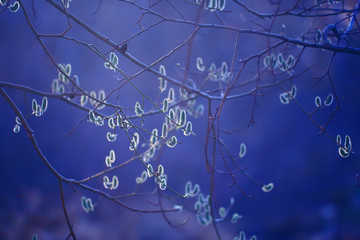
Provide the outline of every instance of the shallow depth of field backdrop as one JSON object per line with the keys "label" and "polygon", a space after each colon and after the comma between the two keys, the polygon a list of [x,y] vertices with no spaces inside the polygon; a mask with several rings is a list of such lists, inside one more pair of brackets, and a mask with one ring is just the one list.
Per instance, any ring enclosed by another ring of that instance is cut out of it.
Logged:
{"label": "shallow depth of field backdrop", "polygon": [[[359,146],[360,130],[360,59],[358,54],[337,52],[328,68],[333,51],[301,46],[275,38],[225,29],[229,27],[269,32],[292,39],[300,39],[304,33],[304,41],[315,43],[318,32],[331,23],[346,30],[351,19],[347,14],[322,17],[283,16],[263,19],[246,10],[239,2],[261,13],[274,13],[278,5],[265,1],[227,1],[224,10],[210,11],[190,0],[136,0],[129,2],[110,0],[71,0],[68,12],[117,44],[127,41],[127,53],[148,65],[174,50],[170,55],[151,67],[157,72],[162,64],[167,75],[178,82],[218,98],[211,101],[211,115],[215,114],[228,81],[212,81],[208,70],[212,62],[219,69],[224,61],[232,72],[231,83],[243,71],[228,95],[246,95],[224,101],[219,119],[213,121],[213,129],[207,138],[208,121],[208,98],[196,95],[194,110],[201,104],[206,107],[202,116],[187,114],[187,121],[191,121],[193,134],[185,137],[181,129],[171,131],[179,143],[173,148],[168,147],[163,138],[161,148],[150,161],[156,173],[158,164],[163,164],[167,177],[167,188],[162,191],[152,178],[139,185],[135,181],[146,168],[140,158],[107,174],[111,180],[113,175],[118,176],[119,186],[112,191],[103,187],[103,175],[85,183],[112,196],[120,196],[131,193],[138,187],[136,195],[119,198],[121,202],[135,208],[148,210],[173,209],[175,205],[183,206],[184,210],[166,213],[166,220],[162,213],[139,213],[132,211],[75,184],[62,183],[67,213],[77,239],[218,239],[212,222],[203,227],[197,220],[194,205],[198,197],[183,198],[186,181],[198,184],[204,197],[212,191],[212,218],[220,219],[219,208],[224,207],[228,210],[224,219],[216,223],[217,230],[222,239],[232,239],[244,230],[248,239],[255,234],[258,239],[360,239],[360,188],[356,187],[356,175],[360,170]],[[66,178],[80,180],[107,169],[105,159],[112,148],[116,155],[115,166],[137,155],[129,150],[130,142],[126,133],[134,133],[136,128],[111,130],[106,119],[103,127],[88,121],[89,110],[95,107],[88,102],[85,106],[88,110],[80,109],[80,94],[70,99],[76,106],[60,99],[69,97],[51,97],[53,80],[58,78],[58,70],[40,44],[27,22],[22,7],[16,13],[0,5],[0,85],[20,109],[32,129],[43,153],[54,168]],[[42,161],[34,149],[22,125],[18,133],[14,133],[16,114],[2,95],[0,101],[0,239],[31,239],[35,233],[39,239],[66,239],[69,235],[59,191],[59,182]],[[142,69],[117,51],[119,72],[104,66],[105,60],[96,53],[94,46],[108,59],[113,48],[87,31],[70,18],[72,28],[60,36],[69,25],[67,17],[47,1],[21,1],[31,23],[39,34],[58,36],[40,38],[57,64],[71,64],[71,78],[78,74],[80,87],[87,92],[103,90],[107,93],[124,84],[105,101],[123,107],[125,116],[134,116],[135,101],[139,102],[145,113],[157,110],[148,99],[143,98],[130,82],[125,83],[121,71],[129,77]],[[176,100],[185,110],[187,103],[180,100],[179,87],[168,81],[166,91],[159,93],[159,76],[146,71],[130,81],[161,108],[170,88],[174,87]],[[150,132],[156,127],[160,134],[165,115],[158,113],[152,115],[134,118],[132,122],[140,133],[139,153],[145,152],[149,147]],[[308,14],[326,14],[325,8],[354,10],[357,0],[343,0],[330,5],[325,1],[280,1],[279,13],[290,8],[297,2],[299,7],[312,7]],[[295,67],[287,72],[278,68],[273,70],[264,65],[264,58],[272,53],[277,57],[281,52],[286,60],[290,54],[297,60]],[[20,85],[49,93],[47,110],[38,118],[31,112],[32,98],[40,104],[43,96],[20,90]],[[360,48],[359,25],[355,19],[351,36],[339,41],[334,33],[329,34],[330,44]],[[351,137],[352,149],[349,158],[339,156],[336,135]],[[295,99],[286,94],[287,105],[282,103],[279,95],[295,85],[297,91]],[[81,205],[82,196],[93,199],[94,210],[87,213]],[[206,165],[205,150],[212,166],[214,156],[216,173],[211,174]],[[97,111],[105,116],[114,115],[114,107],[109,106]],[[225,28],[208,26],[196,29],[196,24],[188,24],[181,21],[204,24],[216,24]],[[331,106],[324,106],[323,102],[330,93],[335,97]],[[202,58],[206,70],[202,72],[196,64],[198,56]],[[107,141],[107,132],[119,134],[114,142]],[[239,157],[240,143],[246,144],[246,156]],[[274,188],[269,192],[263,191],[262,186],[273,182]],[[334,109],[325,133],[318,135],[322,130],[315,125],[325,126]],[[257,54],[244,68],[240,61]],[[242,216],[236,223],[230,223],[234,212]],[[317,110],[315,96],[321,97],[321,105]],[[72,92],[75,88],[69,83],[64,91]],[[164,21],[148,29],[150,25],[160,21],[162,16],[167,17]],[[317,78],[329,71],[331,77]],[[227,209],[232,197],[235,203]],[[147,30],[132,38],[128,38],[143,30]],[[326,45],[325,40],[319,40],[318,44]],[[309,113],[316,112],[308,117],[301,109]],[[257,92],[247,93],[257,87]],[[6,86],[5,82],[17,85]]]}

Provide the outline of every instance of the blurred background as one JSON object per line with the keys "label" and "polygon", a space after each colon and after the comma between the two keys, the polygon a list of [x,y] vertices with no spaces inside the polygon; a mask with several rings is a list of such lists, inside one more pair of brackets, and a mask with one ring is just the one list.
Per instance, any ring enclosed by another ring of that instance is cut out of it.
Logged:
{"label": "blurred background", "polygon": [[[215,198],[216,208],[229,205],[231,196],[236,199],[230,214],[218,227],[224,239],[232,239],[244,230],[249,238],[254,234],[260,239],[360,239],[360,189],[356,187],[356,173],[360,171],[359,158],[360,117],[359,56],[337,53],[330,71],[341,109],[333,117],[328,127],[329,138],[323,134],[318,137],[319,130],[294,102],[282,105],[279,100],[280,88],[275,87],[264,89],[262,96],[258,96],[254,107],[254,95],[226,101],[220,119],[221,128],[229,131],[240,129],[232,134],[221,133],[222,138],[234,156],[238,155],[240,143],[245,143],[247,147],[246,157],[237,160],[250,176],[261,183],[274,182],[275,188],[269,193],[264,193],[259,186],[240,173],[236,175],[240,185],[251,198],[247,198],[233,185],[230,176],[215,174]],[[0,191],[0,239],[30,239],[34,233],[41,239],[66,239],[68,232],[62,210],[57,180],[44,165],[34,150],[23,128],[18,134],[14,134],[15,114],[5,100],[0,98]],[[44,154],[55,168],[68,178],[81,179],[106,169],[105,156],[114,148],[117,158],[116,163],[122,163],[134,155],[128,150],[129,142],[124,132],[119,131],[118,139],[113,144],[106,140],[107,126],[102,127],[83,121],[69,137],[68,133],[88,113],[56,99],[49,99],[49,108],[42,117],[29,116],[28,121]],[[137,214],[103,199],[95,207],[95,212],[86,213],[81,207],[81,196],[91,197],[96,204],[98,196],[78,188],[74,191],[64,184],[68,211],[78,239],[217,239],[212,225],[204,227],[199,224],[191,210],[196,199],[164,201],[164,206],[170,208],[175,204],[184,205],[182,213],[168,214],[169,219],[175,224],[188,220],[188,224],[175,228],[168,225],[161,214]],[[51,82],[59,75],[27,24],[21,8],[16,14],[7,10],[0,13],[0,81],[24,85],[51,93]],[[187,180],[199,184],[204,195],[209,194],[210,176],[206,170],[204,151],[207,120],[207,109],[204,116],[197,118],[189,116],[196,134],[186,137],[179,131],[176,135],[181,143],[172,149],[165,146],[159,161],[164,166],[170,186],[182,194]],[[135,23],[142,14],[137,7],[118,1],[106,0],[98,1],[72,0],[69,11],[104,35],[119,43],[141,30]],[[119,74],[104,68],[104,61],[88,49],[69,40],[58,38],[43,38],[45,44],[57,63],[72,63],[72,73],[79,76],[81,87],[88,91],[103,89],[107,93],[119,85]],[[306,49],[295,69],[294,76],[309,68],[309,70],[281,86],[289,90],[293,83],[298,89],[296,98],[307,112],[315,111],[314,98],[319,95],[322,99],[333,92],[328,78],[320,80],[313,78],[325,74],[331,51]],[[194,27],[189,25],[164,22],[128,42],[128,52],[146,64],[152,63],[188,38]],[[197,71],[195,61],[198,56],[202,57],[207,68],[213,62],[219,67],[224,60],[230,67],[237,33],[219,29],[203,28],[195,36],[190,63],[190,79],[196,82],[206,78],[206,74]],[[67,28],[67,18],[45,1],[34,1],[35,15],[30,1],[23,2],[32,23],[38,32],[44,34],[60,34]],[[219,17],[226,23],[234,27],[259,29],[255,22],[269,27],[271,21],[254,17],[229,0],[224,11],[217,14],[204,10],[199,22],[221,24]],[[294,17],[281,17],[274,22],[273,31],[296,39],[309,30],[309,42],[315,31],[340,20],[336,17],[314,19]],[[145,169],[138,160],[112,173],[119,177],[119,188],[110,193],[116,195],[131,193],[136,187],[135,179]],[[180,18],[177,9],[187,19],[194,21],[199,7],[184,1],[173,1],[176,11],[167,1],[162,1],[152,9],[169,17]],[[268,38],[240,33],[237,58],[242,59],[266,49]],[[187,58],[187,48],[182,48],[160,63],[166,67],[167,75],[181,81]],[[132,81],[140,90],[159,103],[168,93],[159,93],[157,76],[145,73]],[[135,101],[142,101],[142,97],[129,83],[108,100],[122,106],[133,108]],[[84,42],[93,44],[105,53],[112,49],[74,23],[72,27],[67,35]],[[7,92],[26,116],[33,98],[40,102],[42,97],[6,88]],[[354,152],[348,159],[340,158],[333,140],[338,134],[351,136]],[[157,196],[125,198],[124,202],[135,207],[148,209],[157,208]],[[130,75],[141,69],[119,54],[119,68]],[[154,128],[161,128],[163,116],[156,115],[144,118],[144,127],[150,131]],[[257,71],[257,58],[248,64],[238,83],[248,81]],[[260,12],[271,12],[275,8],[266,1],[249,1],[244,2]],[[334,103],[329,107],[318,112],[312,117],[323,126],[329,117],[326,112],[336,109]],[[283,45],[272,52],[299,55],[301,48]],[[139,187],[139,192],[151,192],[156,186],[151,179]],[[144,28],[160,19],[146,14],[140,23]],[[350,41],[351,46],[360,48],[360,37],[354,34]],[[230,223],[231,214],[235,212],[243,216],[236,224]],[[261,74],[262,84],[273,81],[271,74]],[[94,187],[103,189],[100,178],[88,183]],[[357,1],[345,1],[345,8],[353,10]],[[217,89],[218,85],[209,81],[203,90]],[[216,168],[225,170],[223,159],[219,155]],[[254,85],[236,89],[234,93],[246,92]],[[207,104],[206,99],[196,98],[196,104]],[[134,1],[147,7],[153,1]],[[255,125],[248,127],[254,109]],[[151,110],[152,104],[146,100],[144,110]],[[304,1],[305,6],[311,6],[314,1]],[[291,75],[282,74],[277,79],[284,79]],[[213,102],[213,112],[220,102]],[[105,109],[101,112],[111,114],[111,109]],[[293,2],[281,4],[284,9]],[[163,194],[175,195],[166,190]],[[342,23],[346,29],[348,21]],[[175,95],[179,99],[178,87]],[[241,66],[235,63],[235,70]],[[341,8],[339,4],[331,7]],[[130,109],[127,114],[134,115]]]}

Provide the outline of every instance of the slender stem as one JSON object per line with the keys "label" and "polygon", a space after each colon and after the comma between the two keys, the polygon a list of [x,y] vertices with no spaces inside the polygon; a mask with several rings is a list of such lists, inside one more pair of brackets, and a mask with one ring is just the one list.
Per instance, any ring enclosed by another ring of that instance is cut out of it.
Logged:
{"label": "slender stem", "polygon": [[73,228],[68,215],[65,203],[64,193],[63,191],[62,180],[60,179],[58,180],[59,184],[60,193],[61,201],[62,205],[64,214],[66,221],[68,227],[70,232],[70,236],[72,236],[73,240],[76,240],[75,232],[74,234]]}

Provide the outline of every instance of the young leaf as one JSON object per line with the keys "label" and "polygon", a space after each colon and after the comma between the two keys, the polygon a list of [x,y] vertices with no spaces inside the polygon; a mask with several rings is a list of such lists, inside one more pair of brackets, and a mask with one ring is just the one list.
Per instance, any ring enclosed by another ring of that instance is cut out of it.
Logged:
{"label": "young leaf", "polygon": [[166,142],[167,146],[171,148],[175,147],[177,143],[177,139],[176,136],[172,136],[171,139]]}
{"label": "young leaf", "polygon": [[295,62],[295,57],[291,55],[289,55],[286,62],[287,66],[289,69],[294,67],[296,60]]}
{"label": "young leaf", "polygon": [[20,118],[17,116],[16,115],[15,121],[18,125],[22,125]]}
{"label": "young leaf", "polygon": [[98,126],[103,126],[104,124],[104,120],[101,116],[97,116],[96,119],[95,125],[96,124]]}
{"label": "young leaf", "polygon": [[148,164],[147,167],[147,174],[149,178],[155,175],[153,175],[154,171],[153,168],[151,164]]}
{"label": "young leaf", "polygon": [[164,113],[168,111],[169,104],[169,100],[166,98],[164,98],[163,101],[162,110]]}
{"label": "young leaf", "polygon": [[65,71],[68,77],[69,76],[71,75],[71,64],[69,63],[70,64],[66,64],[65,67]]}
{"label": "young leaf", "polygon": [[239,240],[246,240],[246,236],[244,231],[241,231],[239,236]]}
{"label": "young leaf", "polygon": [[158,166],[157,172],[157,176],[162,176],[164,173],[164,168],[160,163]]}
{"label": "young leaf", "polygon": [[144,112],[141,107],[139,102],[136,102],[135,105],[135,114],[139,117],[141,117],[142,116]]}
{"label": "young leaf", "polygon": [[87,197],[82,196],[81,200],[81,204],[84,211],[88,213],[89,211],[93,211],[94,209],[94,205],[93,207],[92,200],[89,198],[85,198]]}
{"label": "young leaf", "polygon": [[62,84],[60,84],[58,90],[59,93],[62,94],[65,92],[65,86]]}
{"label": "young leaf", "polygon": [[117,67],[118,63],[118,58],[116,54],[114,52],[114,57],[112,61],[113,66],[116,67]]}
{"label": "young leaf", "polygon": [[41,106],[39,105],[36,106],[36,111],[35,116],[40,117],[41,116],[43,112],[41,110]]}
{"label": "young leaf", "polygon": [[205,105],[201,104],[197,106],[195,110],[195,117],[196,119],[199,115],[200,116],[204,114],[204,106]]}
{"label": "young leaf", "polygon": [[95,105],[97,101],[96,102],[97,97],[96,92],[92,90],[90,93],[90,98],[91,96],[90,100],[90,104],[92,105]]}
{"label": "young leaf", "polygon": [[207,4],[205,6],[206,8],[212,10],[210,11],[215,11],[216,8],[217,10],[217,0],[207,0]]}
{"label": "young leaf", "polygon": [[103,185],[105,188],[106,189],[110,188],[112,185],[112,183],[110,181],[108,176],[104,176],[103,179]]}
{"label": "young leaf", "polygon": [[135,151],[135,150],[137,147],[137,145],[134,139],[132,139],[130,143],[129,150],[131,151]]}
{"label": "young leaf", "polygon": [[321,39],[322,41],[323,35],[323,34],[321,30],[319,29],[317,29],[315,40],[316,43],[320,43]]}
{"label": "young leaf", "polygon": [[221,12],[222,11],[225,9],[226,1],[227,0],[219,0],[218,4],[218,8]]}
{"label": "young leaf", "polygon": [[168,127],[167,123],[163,123],[162,128],[162,132],[161,136],[162,138],[166,138],[168,134]]}
{"label": "young leaf", "polygon": [[216,72],[217,72],[217,69],[215,63],[211,63],[210,67],[209,68],[209,77],[211,81],[216,81],[218,80]]}
{"label": "young leaf", "polygon": [[141,184],[144,183],[144,182],[141,177],[136,177],[135,181],[136,181],[137,184]]}
{"label": "young leaf", "polygon": [[341,136],[339,135],[337,135],[336,140],[338,146],[342,145],[341,144]]}
{"label": "young leaf", "polygon": [[87,198],[87,204],[90,211],[94,211],[94,206],[93,206],[91,198]]}
{"label": "young leaf", "polygon": [[239,157],[242,158],[245,156],[246,152],[246,146],[243,142],[242,144],[241,142],[240,147]]}
{"label": "young leaf", "polygon": [[227,75],[228,69],[227,63],[226,62],[222,62],[221,71],[221,75],[223,78]]}
{"label": "young leaf", "polygon": [[116,159],[114,150],[110,150],[110,151],[109,155],[110,159],[111,162],[115,162],[115,158]]}
{"label": "young leaf", "polygon": [[[165,91],[167,86],[167,82],[164,78],[160,77],[158,78],[160,81],[160,87],[159,85],[160,92],[164,92]],[[164,65],[160,65],[159,70],[159,71],[162,75],[166,75],[166,71]]]}
{"label": "young leaf", "polygon": [[102,89],[100,90],[99,91],[98,96],[98,100],[102,102],[105,100],[106,95],[104,90]]}
{"label": "young leaf", "polygon": [[[154,146],[150,146],[150,148],[146,151],[146,155],[145,156],[149,158],[149,160],[155,156],[155,154],[156,150]],[[145,162],[145,159],[144,160]]]}
{"label": "young leaf", "polygon": [[197,213],[199,213],[201,209],[202,204],[198,201],[196,201],[194,205],[194,208]]}
{"label": "young leaf", "polygon": [[278,67],[278,62],[277,58],[278,59],[275,55],[276,54],[271,54],[270,57],[270,68],[274,70],[275,69]]}
{"label": "young leaf", "polygon": [[114,52],[111,52],[110,55],[109,59],[111,63],[114,61],[115,56],[116,56]]}
{"label": "young leaf", "polygon": [[184,127],[186,123],[186,112],[185,110],[181,110],[180,114],[180,118],[178,124],[181,126],[179,127]]}
{"label": "young leaf", "polygon": [[44,112],[47,110],[48,105],[48,101],[47,97],[43,97],[41,107],[41,111]]}
{"label": "young leaf", "polygon": [[19,124],[15,124],[14,129],[13,127],[13,132],[16,133],[18,133],[20,130],[20,125]]}
{"label": "young leaf", "polygon": [[107,167],[112,167],[112,162],[111,164],[110,157],[108,156],[106,156],[105,161]]}
{"label": "young leaf", "polygon": [[220,207],[219,210],[219,215],[222,219],[223,218],[226,216],[226,209],[224,207]]}
{"label": "young leaf", "polygon": [[326,106],[330,106],[332,104],[333,100],[333,94],[330,93],[326,98],[324,101],[324,105]]}
{"label": "young leaf", "polygon": [[[208,223],[210,223],[212,221],[212,217],[210,211],[206,211],[205,214],[205,218]],[[210,209],[210,204],[209,207]]]}
{"label": "young leaf", "polygon": [[89,112],[89,121],[92,122],[96,122],[96,117],[93,111],[91,109]]}
{"label": "young leaf", "polygon": [[114,127],[116,127],[114,118],[110,117],[108,120],[108,124],[109,128],[114,129],[116,128]]}
{"label": "young leaf", "polygon": [[273,189],[274,185],[273,183],[271,183],[263,185],[262,190],[265,192],[269,192]]}
{"label": "young leaf", "polygon": [[291,88],[290,94],[292,98],[295,98],[297,93],[297,89],[296,85],[293,85]]}
{"label": "young leaf", "polygon": [[315,104],[317,108],[320,108],[321,106],[321,98],[318,96],[316,96],[315,99]]}
{"label": "young leaf", "polygon": [[110,190],[114,190],[114,189],[118,188],[119,184],[119,181],[117,176],[115,174],[112,178],[112,180]]}
{"label": "young leaf", "polygon": [[185,131],[184,129],[184,134],[185,136],[189,136],[192,132],[192,124],[189,120],[186,124]]}
{"label": "young leaf", "polygon": [[159,85],[160,92],[164,92],[166,90],[167,86],[167,81],[163,78],[159,77],[160,83],[160,87]]}
{"label": "young leaf", "polygon": [[[58,76],[59,83],[60,82],[65,82],[65,77],[59,69]],[[58,67],[63,71],[65,71],[65,68],[63,64],[58,64]]]}
{"label": "young leaf", "polygon": [[114,142],[116,140],[117,136],[117,134],[112,134],[114,133],[107,132],[107,140],[110,142]]}
{"label": "young leaf", "polygon": [[54,79],[52,83],[52,93],[57,93],[59,89],[59,81],[56,79]]}
{"label": "young leaf", "polygon": [[110,59],[109,59],[112,65],[113,66],[108,67],[111,69],[114,69],[114,72],[118,64],[118,59],[117,55],[113,52],[111,52],[110,55]]}
{"label": "young leaf", "polygon": [[198,200],[201,205],[203,205],[207,202],[206,201],[202,193],[201,192],[198,196]]}
{"label": "young leaf", "polygon": [[135,132],[133,136],[133,140],[134,140],[137,146],[139,143],[140,137],[138,132]]}
{"label": "young leaf", "polygon": [[[59,76],[57,77],[59,77],[59,81],[65,83],[65,84],[69,84],[69,80],[68,77],[70,76],[66,75],[65,75],[61,72],[59,72]],[[65,66],[61,64],[58,65],[60,66],[62,70],[66,72]]]}
{"label": "young leaf", "polygon": [[350,138],[347,134],[345,137],[344,143],[344,147],[346,151],[351,152],[352,148],[352,143]]}
{"label": "young leaf", "polygon": [[203,59],[200,57],[199,56],[196,60],[196,66],[199,71],[204,71],[205,69],[205,67],[203,63]]}
{"label": "young leaf", "polygon": [[41,106],[39,105],[36,106],[36,111],[35,116],[40,117],[41,116],[43,112],[41,110]]}
{"label": "young leaf", "polygon": [[175,101],[175,92],[174,88],[170,88],[168,92],[168,98],[167,96],[168,102],[169,103],[173,103],[171,102]]}
{"label": "young leaf", "polygon": [[166,70],[164,66],[165,65],[160,65],[159,67],[159,71],[162,75],[166,75]]}
{"label": "young leaf", "polygon": [[143,171],[141,174],[141,178],[144,183],[147,179],[148,178],[147,171]]}
{"label": "young leaf", "polygon": [[11,12],[15,12],[19,10],[20,6],[19,2],[17,1],[16,0],[13,4],[8,7]]}
{"label": "young leaf", "polygon": [[175,118],[175,113],[173,109],[171,107],[170,111],[169,109],[168,118],[166,118],[166,123],[169,125],[167,126],[171,126],[172,125]]}
{"label": "young leaf", "polygon": [[166,189],[167,183],[166,179],[161,179],[160,183],[159,184],[160,191],[161,189],[162,191]]}
{"label": "young leaf", "polygon": [[88,96],[86,95],[81,95],[80,100],[80,104],[81,106],[85,106],[88,100]]}
{"label": "young leaf", "polygon": [[191,196],[192,195],[194,197],[198,195],[200,192],[200,186],[197,184],[195,184],[192,190]]}
{"label": "young leaf", "polygon": [[191,181],[187,181],[186,185],[185,186],[185,195],[191,195],[192,189],[192,185]]}
{"label": "young leaf", "polygon": [[69,8],[69,7],[71,0],[61,0],[62,3],[65,8]]}
{"label": "young leaf", "polygon": [[197,219],[200,225],[205,226],[209,224],[209,222],[204,218],[202,214],[197,214],[196,217],[197,215]]}
{"label": "young leaf", "polygon": [[241,218],[243,217],[237,213],[234,213],[232,216],[231,220],[229,221],[232,223],[237,223],[237,221]]}
{"label": "young leaf", "polygon": [[285,91],[283,94],[282,92],[279,96],[280,102],[283,104],[288,104],[290,101],[287,93]]}
{"label": "young leaf", "polygon": [[116,117],[116,120],[115,125],[121,127],[123,127],[122,118],[122,116],[118,114]]}
{"label": "young leaf", "polygon": [[157,141],[158,131],[157,129],[153,129],[152,132],[151,136],[150,137],[150,144],[152,145],[156,145]]}
{"label": "young leaf", "polygon": [[87,214],[89,212],[89,208],[87,202],[87,198],[83,196],[81,198],[81,204],[83,209]]}
{"label": "young leaf", "polygon": [[111,66],[107,61],[106,63],[105,61],[104,66],[106,69],[110,69],[111,67]]}
{"label": "young leaf", "polygon": [[36,99],[33,99],[32,102],[32,114],[36,114],[35,115],[37,114],[37,108],[38,110],[37,106],[38,106]]}
{"label": "young leaf", "polygon": [[348,158],[350,156],[350,152],[343,148],[344,147],[339,147],[338,150],[339,155],[343,158]]}

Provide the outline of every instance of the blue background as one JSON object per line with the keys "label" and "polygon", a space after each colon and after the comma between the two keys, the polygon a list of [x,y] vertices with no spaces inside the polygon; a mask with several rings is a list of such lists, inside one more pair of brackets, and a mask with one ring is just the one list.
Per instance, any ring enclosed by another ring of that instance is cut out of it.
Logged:
{"label": "blue background", "polygon": [[[355,187],[355,175],[359,170],[359,130],[360,116],[359,57],[338,53],[330,70],[341,108],[331,121],[328,131],[332,137],[350,135],[353,143],[353,153],[347,160],[339,157],[335,143],[324,135],[316,136],[319,131],[293,101],[287,105],[281,104],[278,97],[282,90],[276,87],[265,89],[262,96],[257,98],[254,127],[247,128],[255,98],[251,96],[226,102],[220,120],[222,127],[229,130],[241,128],[233,135],[221,134],[234,156],[238,154],[240,142],[247,143],[247,155],[238,162],[253,178],[262,183],[274,182],[276,188],[270,193],[261,192],[261,187],[238,173],[237,178],[240,185],[252,198],[245,198],[236,187],[228,187],[232,182],[228,176],[216,174],[215,200],[217,207],[228,206],[230,197],[236,197],[232,211],[244,216],[235,224],[229,224],[230,217],[218,224],[223,239],[231,239],[243,230],[250,236],[257,235],[258,239],[355,239],[360,237],[360,189]],[[23,129],[14,135],[15,115],[5,100],[1,98],[0,151],[0,239],[30,239],[35,232],[41,239],[65,239],[68,234],[61,207],[57,181],[37,156]],[[129,143],[124,133],[120,132],[116,143],[106,142],[107,127],[97,127],[84,121],[69,138],[67,134],[87,113],[55,99],[50,99],[47,112],[39,118],[30,115],[28,120],[41,148],[53,166],[66,177],[80,179],[105,169],[104,159],[111,149],[115,150],[118,164],[133,155],[128,149]],[[176,224],[190,217],[186,225],[176,228],[170,227],[160,214],[136,214],[103,199],[94,211],[87,215],[81,208],[80,199],[83,194],[96,202],[97,196],[78,188],[76,193],[65,185],[66,202],[74,229],[79,239],[216,239],[212,225],[201,227],[191,212],[186,210],[179,214],[169,214],[169,218]],[[58,76],[56,71],[26,23],[23,12],[12,13],[8,10],[0,14],[0,81],[20,84],[51,93],[51,81]],[[204,148],[207,121],[204,117],[196,119],[188,117],[193,123],[196,136],[184,137],[180,132],[176,134],[182,143],[173,149],[165,148],[160,159],[169,178],[168,184],[181,193],[187,180],[200,184],[203,193],[208,195],[210,179],[205,167]],[[79,74],[81,86],[88,91],[104,89],[106,93],[118,85],[117,74],[103,67],[104,61],[84,47],[64,39],[44,38],[45,44],[58,63],[72,63],[72,74]],[[69,10],[95,29],[119,43],[140,30],[133,23],[140,17],[140,11],[135,7],[117,1],[104,1],[98,12],[94,14],[98,1],[73,0]],[[128,42],[128,52],[149,65],[185,40],[193,30],[192,26],[165,22]],[[314,98],[319,95],[323,100],[332,90],[327,77],[319,82],[313,77],[323,75],[331,54],[327,51],[307,49],[295,70],[295,74],[315,64],[308,72],[293,80],[298,90],[297,99],[308,112],[315,110]],[[199,74],[195,66],[196,57],[201,56],[208,67],[212,61],[219,67],[222,61],[231,62],[236,34],[229,31],[202,28],[195,38],[191,66],[192,77],[201,80],[207,76]],[[30,1],[24,3],[31,20],[39,33],[60,34],[67,26],[66,18],[48,3],[35,1],[36,17],[32,14]],[[139,161],[115,172],[121,184],[114,194],[131,193],[136,186],[135,179],[144,169]],[[250,20],[263,22],[232,3],[227,3],[228,12],[219,14],[227,24],[242,28],[254,27]],[[238,59],[242,59],[266,48],[267,38],[243,34],[239,38]],[[310,24],[310,20],[286,16],[275,21],[274,32],[281,32],[281,24],[286,23],[285,35],[296,38]],[[183,67],[186,61],[186,47],[164,61],[168,75],[181,81],[183,72],[175,65],[179,62]],[[139,88],[155,100],[158,95],[158,79],[148,72],[133,81]],[[120,90],[119,99],[113,97],[109,101],[132,108],[142,97],[128,84]],[[112,49],[74,24],[68,35],[96,46],[105,52]],[[153,208],[157,197],[135,198],[123,200],[130,205],[142,208]],[[198,6],[172,1],[187,18],[194,19]],[[27,113],[23,91],[5,89],[23,112]],[[119,67],[130,75],[140,69],[119,55]],[[163,116],[145,117],[145,129],[160,128]],[[178,18],[176,11],[164,2],[153,8],[158,12]],[[219,23],[218,17],[206,10],[200,20],[205,23]],[[164,206],[171,208],[173,204],[180,204],[191,210],[195,199],[177,200]],[[256,62],[252,62],[238,82],[244,82],[252,76]],[[248,1],[253,8],[264,12],[273,10],[270,5]],[[314,26],[322,28],[337,18],[315,19]],[[313,116],[321,124],[325,124],[327,116],[323,110]],[[149,193],[156,186],[149,180],[140,189]],[[158,19],[147,15],[142,23],[145,27]],[[351,40],[351,46],[360,47],[360,38],[354,35]],[[289,48],[287,53],[298,54],[300,50],[294,46]],[[41,97],[27,93],[27,105],[33,97],[40,101]],[[220,156],[217,161],[218,169],[225,169]],[[346,1],[346,8],[353,8],[356,1]],[[100,180],[91,182],[92,186],[102,188]],[[272,76],[264,74],[262,81],[269,82]],[[213,83],[208,83],[206,90],[218,87]],[[149,110],[152,104],[145,102],[145,109]],[[206,100],[199,98],[196,102],[206,104]],[[234,92],[246,92],[245,87]],[[290,89],[291,84],[287,83],[283,87]],[[139,1],[146,6],[148,1]],[[163,92],[159,99],[167,96]],[[112,113],[107,108],[104,113]],[[334,103],[329,110],[336,108]]]}

